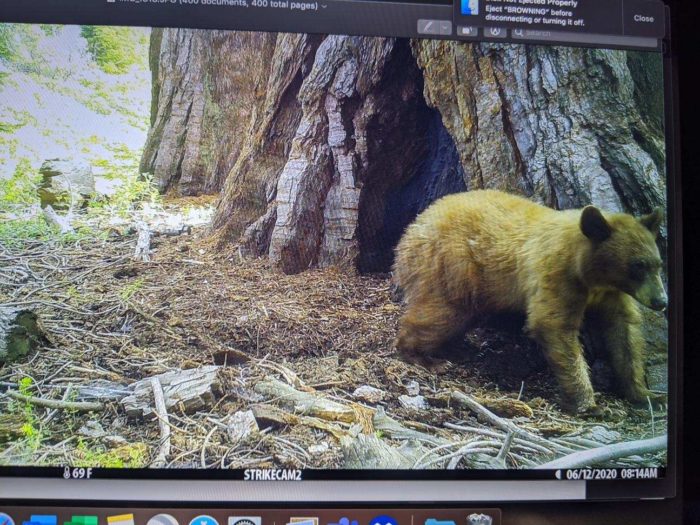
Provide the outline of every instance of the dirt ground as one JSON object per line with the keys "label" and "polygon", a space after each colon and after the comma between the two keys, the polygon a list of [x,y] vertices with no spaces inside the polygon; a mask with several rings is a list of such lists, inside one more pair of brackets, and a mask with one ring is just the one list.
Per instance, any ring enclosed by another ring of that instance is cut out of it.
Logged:
{"label": "dirt ground", "polygon": [[[132,259],[136,238],[135,232],[115,229],[68,243],[28,241],[21,246],[0,246],[0,303],[31,309],[39,314],[47,339],[40,351],[19,362],[0,367],[0,427],[4,416],[17,431],[0,433],[0,465],[74,465],[143,467],[152,464],[163,436],[158,419],[128,418],[117,400],[106,400],[104,410],[88,412],[45,408],[2,395],[10,389],[43,399],[90,400],[82,388],[87,385],[127,385],[168,371],[220,365],[213,401],[193,414],[170,410],[171,448],[165,465],[174,468],[247,468],[251,467],[348,468],[347,451],[338,435],[353,432],[353,425],[333,420],[335,431],[311,419],[289,424],[258,420],[260,431],[243,439],[233,439],[225,422],[234,414],[274,400],[266,399],[254,386],[270,376],[317,396],[370,411],[378,408],[405,427],[453,442],[476,441],[477,436],[457,427],[480,428],[486,436],[493,426],[465,407],[449,403],[450,392],[463,391],[509,423],[577,452],[585,443],[639,440],[665,433],[666,415],[633,408],[607,391],[599,395],[605,413],[597,419],[579,419],[559,412],[556,385],[537,347],[521,334],[520,319],[500,320],[499,329],[489,325],[467,333],[463,345],[444,355],[452,364],[439,376],[402,361],[392,348],[402,307],[392,300],[389,275],[360,276],[333,269],[313,269],[298,275],[282,275],[262,260],[243,258],[236,249],[218,250],[204,226],[180,235],[154,237],[150,263]],[[510,451],[503,466],[523,469],[551,458],[523,445]],[[383,390],[385,399],[374,403],[356,399],[352,392],[365,384]],[[620,460],[614,465],[665,464],[665,452]],[[408,408],[399,398],[414,395],[414,381],[429,408]],[[593,365],[597,390],[610,389],[609,375],[604,365]],[[404,443],[400,435],[369,428],[392,448]],[[500,448],[493,441],[480,447],[480,453],[496,455]],[[452,468],[473,468],[490,463],[462,461]]]}

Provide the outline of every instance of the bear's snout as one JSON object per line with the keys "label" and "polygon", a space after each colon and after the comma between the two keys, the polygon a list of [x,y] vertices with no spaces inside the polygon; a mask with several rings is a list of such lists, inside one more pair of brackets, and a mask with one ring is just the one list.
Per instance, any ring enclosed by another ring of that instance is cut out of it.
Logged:
{"label": "bear's snout", "polygon": [[650,305],[651,309],[658,311],[662,311],[666,309],[668,305],[668,300],[666,296],[661,296],[659,297],[655,297],[650,301]]}

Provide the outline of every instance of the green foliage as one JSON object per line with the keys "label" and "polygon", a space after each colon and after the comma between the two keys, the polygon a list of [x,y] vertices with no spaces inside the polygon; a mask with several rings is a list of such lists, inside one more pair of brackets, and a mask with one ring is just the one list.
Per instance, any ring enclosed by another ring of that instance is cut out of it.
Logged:
{"label": "green foliage", "polygon": [[150,175],[139,173],[140,152],[135,151],[122,144],[105,146],[112,154],[112,160],[104,159],[97,159],[92,162],[94,166],[101,169],[105,178],[120,182],[119,187],[113,195],[100,201],[93,201],[90,205],[92,209],[106,209],[111,213],[124,217],[128,216],[137,204],[144,203],[157,204],[162,200],[157,188]]}
{"label": "green foliage", "polygon": [[[47,32],[29,24],[0,24],[0,62],[7,66],[9,70],[39,76],[44,75],[54,77],[66,73],[39,51],[42,38],[47,36]],[[52,28],[53,34],[57,33],[59,26],[44,26]]]}
{"label": "green foliage", "polygon": [[12,38],[12,26],[8,24],[0,24],[0,60],[4,61],[8,61],[12,58],[14,51],[14,46]]}
{"label": "green foliage", "polygon": [[[29,402],[22,402],[20,408],[25,420],[21,428],[21,433],[24,439],[23,448],[28,452],[33,453],[39,449],[43,438],[40,420],[36,414],[35,407]],[[23,377],[18,383],[18,389],[19,393],[25,396],[32,396],[33,382],[30,377]]]}
{"label": "green foliage", "polygon": [[126,27],[100,26],[83,26],[80,33],[86,41],[88,51],[98,65],[107,74],[126,74],[133,65],[144,63],[145,57],[140,52],[140,42],[135,37],[134,29]]}
{"label": "green foliage", "polygon": [[37,188],[41,180],[41,176],[38,171],[34,170],[29,159],[21,158],[18,162],[12,177],[5,179],[0,179],[0,212],[5,212],[16,211],[17,208],[30,206],[38,202]]}
{"label": "green foliage", "polygon": [[27,219],[22,219],[0,220],[0,244],[12,248],[18,248],[24,245],[27,240],[48,240],[57,234],[46,222],[43,217],[38,216]]}
{"label": "green foliage", "polygon": [[147,448],[145,444],[141,443],[135,443],[109,450],[100,445],[89,447],[85,439],[79,438],[78,444],[74,452],[74,457],[73,464],[78,467],[119,468],[141,468],[147,466],[148,461]]}
{"label": "green foliage", "polygon": [[133,282],[128,284],[120,291],[119,295],[122,301],[126,302],[132,297],[140,290],[143,288],[144,282],[143,278],[139,278]]}

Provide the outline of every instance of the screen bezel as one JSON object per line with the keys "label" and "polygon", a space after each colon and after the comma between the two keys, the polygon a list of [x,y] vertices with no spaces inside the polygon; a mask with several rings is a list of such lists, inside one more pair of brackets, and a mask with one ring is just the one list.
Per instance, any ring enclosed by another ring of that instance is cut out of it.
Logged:
{"label": "screen bezel", "polygon": [[[669,295],[672,301],[669,307],[669,347],[668,440],[666,474],[662,479],[638,481],[602,481],[586,482],[586,498],[596,500],[641,499],[670,498],[676,496],[680,470],[680,431],[682,379],[683,314],[682,222],[679,132],[676,55],[670,37],[665,40],[663,57],[667,164],[668,274]],[[138,13],[120,12],[105,24],[103,5],[98,4],[91,8],[78,0],[59,2],[39,0],[31,12],[17,4],[3,5],[2,22],[116,25],[162,27],[185,27],[195,29],[215,29],[275,31],[272,27],[252,28],[246,23],[236,28],[214,24],[204,18],[189,19],[183,26],[181,15],[175,12],[157,13]],[[0,481],[21,477],[47,478],[46,473],[54,467],[0,467]],[[51,499],[29,498],[12,498],[12,502],[49,504]],[[151,471],[156,479],[182,477],[183,471],[174,470],[160,476],[157,471]],[[427,504],[460,505],[460,500],[422,502]],[[295,501],[294,506],[315,505],[330,502],[310,500],[306,502]],[[389,479],[415,477],[403,471],[396,471]],[[125,474],[138,474],[142,469],[124,470],[114,477],[123,478]],[[223,483],[232,480],[224,475],[218,476],[209,476]],[[113,500],[90,501],[91,505],[105,504]],[[667,7],[669,24],[673,23],[673,13]],[[362,505],[363,500],[343,503],[349,505]],[[197,504],[197,501],[185,502],[181,500],[179,504],[186,505]],[[509,476],[511,471],[497,471],[500,475]],[[577,44],[568,47],[597,47]],[[424,477],[409,482],[420,484]],[[76,494],[76,498],[83,502],[83,494]],[[3,498],[0,492],[0,503],[11,501]],[[455,477],[443,475],[441,479],[448,480]],[[58,483],[63,483],[63,479],[54,479]],[[363,481],[356,479],[342,482]],[[197,483],[189,480],[182,483]],[[163,502],[170,506],[174,502]],[[248,506],[258,504],[251,502]]]}

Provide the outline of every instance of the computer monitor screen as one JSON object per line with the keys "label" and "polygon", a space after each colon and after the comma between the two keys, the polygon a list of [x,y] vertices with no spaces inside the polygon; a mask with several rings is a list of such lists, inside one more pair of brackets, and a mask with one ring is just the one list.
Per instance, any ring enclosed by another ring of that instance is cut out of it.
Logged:
{"label": "computer monitor screen", "polygon": [[260,498],[256,481],[269,481],[286,498],[313,501],[331,498],[461,500],[469,483],[481,483],[481,500],[669,495],[673,490],[679,266],[669,80],[663,3],[625,1],[621,12],[604,3],[475,0],[452,4],[198,0],[191,2],[108,2],[86,12],[74,1],[60,15],[49,6],[30,15],[15,5],[0,28],[0,471],[0,498],[59,497],[65,479],[88,479],[101,489],[99,499],[169,497],[213,498],[231,486],[242,499]]}

